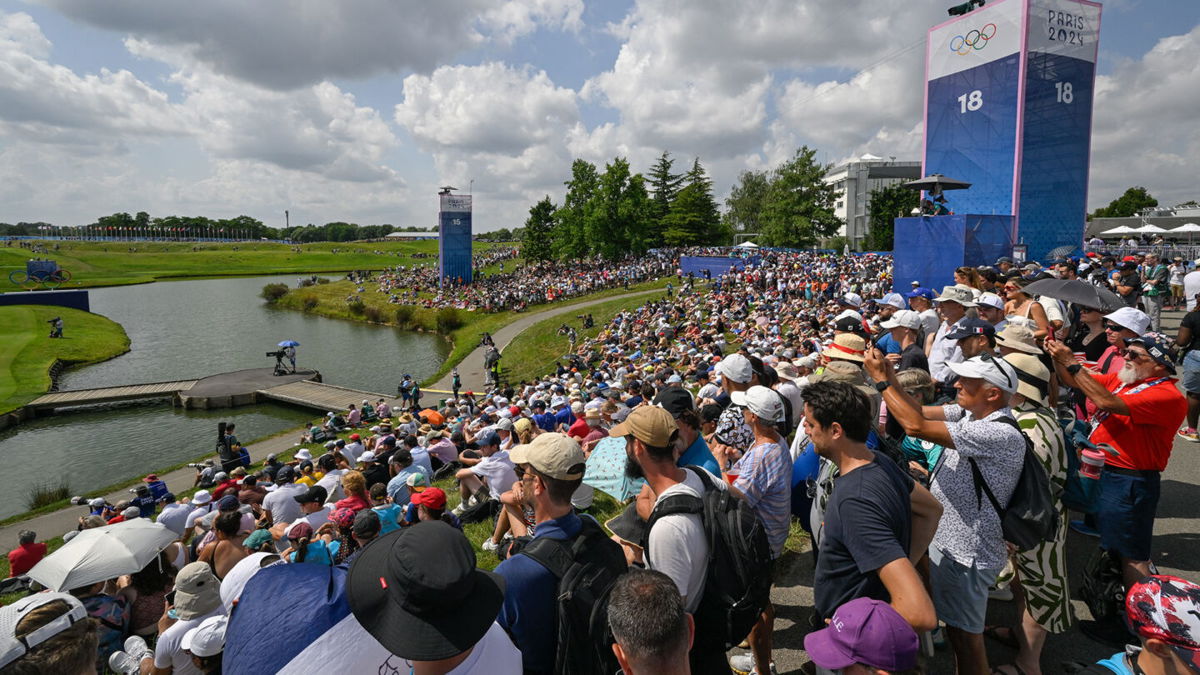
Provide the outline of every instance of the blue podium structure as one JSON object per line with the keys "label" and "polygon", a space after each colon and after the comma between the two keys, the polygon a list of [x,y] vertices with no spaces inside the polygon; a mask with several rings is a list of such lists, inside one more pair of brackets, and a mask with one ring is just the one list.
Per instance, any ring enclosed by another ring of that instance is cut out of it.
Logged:
{"label": "blue podium structure", "polygon": [[924,174],[938,173],[973,184],[969,190],[947,193],[948,205],[955,213],[1012,216],[1012,243],[1026,243],[1030,259],[1041,260],[1055,247],[1081,245],[1085,223],[1094,85],[1101,9],[1099,4],[1085,0],[990,0],[985,6],[929,30],[927,45]]}
{"label": "blue podium structure", "polygon": [[977,266],[994,263],[997,258],[1011,252],[1013,243],[1011,239],[1013,217],[1005,215],[950,215],[946,216],[927,216],[895,219],[895,237],[893,291],[904,292],[911,290],[911,281],[919,281],[923,287],[940,291],[943,286],[953,284],[954,269],[961,266]]}
{"label": "blue podium structure", "polygon": [[452,283],[471,283],[473,270],[472,259],[472,195],[450,195],[450,188],[445,188],[439,195],[440,202],[439,219],[439,259],[438,263],[439,287],[444,287],[448,279]]}

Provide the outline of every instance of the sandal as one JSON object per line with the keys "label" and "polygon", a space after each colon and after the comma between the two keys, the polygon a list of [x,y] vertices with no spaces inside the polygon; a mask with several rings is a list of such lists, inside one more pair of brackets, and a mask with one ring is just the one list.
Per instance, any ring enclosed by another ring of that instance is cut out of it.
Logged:
{"label": "sandal", "polygon": [[1003,626],[989,626],[984,628],[983,635],[987,638],[1012,649],[1019,649],[1019,645],[1011,627]]}

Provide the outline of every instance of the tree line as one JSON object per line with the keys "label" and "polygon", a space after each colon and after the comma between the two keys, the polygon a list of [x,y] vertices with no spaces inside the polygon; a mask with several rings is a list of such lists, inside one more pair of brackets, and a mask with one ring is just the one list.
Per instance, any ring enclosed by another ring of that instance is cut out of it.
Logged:
{"label": "tree line", "polygon": [[308,224],[282,228],[268,227],[257,219],[244,215],[228,219],[214,219],[201,216],[178,216],[152,217],[145,211],[132,214],[121,212],[99,217],[95,222],[84,225],[59,227],[45,222],[0,223],[0,236],[159,237],[169,239],[208,238],[225,238],[286,240],[299,243],[328,242],[341,242],[381,238],[394,231],[415,232],[436,231],[437,227],[421,228],[413,226],[397,227],[389,224],[365,225],[343,222],[330,222],[323,225]]}

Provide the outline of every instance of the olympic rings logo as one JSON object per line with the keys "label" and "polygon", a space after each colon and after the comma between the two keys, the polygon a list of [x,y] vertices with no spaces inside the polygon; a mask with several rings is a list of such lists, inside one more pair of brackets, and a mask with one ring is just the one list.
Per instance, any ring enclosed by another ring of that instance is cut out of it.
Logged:
{"label": "olympic rings logo", "polygon": [[965,35],[958,35],[951,39],[949,46],[951,51],[961,56],[966,55],[973,51],[979,51],[986,47],[990,39],[996,35],[997,27],[994,23],[989,23],[978,30],[972,30]]}

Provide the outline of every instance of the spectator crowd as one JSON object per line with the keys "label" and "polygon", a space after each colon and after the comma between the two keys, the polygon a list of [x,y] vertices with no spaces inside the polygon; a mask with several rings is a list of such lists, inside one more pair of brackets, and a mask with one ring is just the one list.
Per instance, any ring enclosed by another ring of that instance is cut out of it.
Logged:
{"label": "spectator crowd", "polygon": [[[1200,585],[1156,572],[1154,528],[1162,481],[1176,437],[1195,441],[1200,401],[1200,357],[1191,357],[1192,338],[1200,331],[1199,287],[1154,256],[1117,262],[1099,258],[958,268],[952,283],[937,288],[893,278],[890,257],[761,250],[724,275],[684,276],[678,255],[731,253],[685,249],[619,263],[537,264],[445,292],[437,301],[497,311],[641,279],[678,275],[665,294],[609,318],[539,379],[444,398],[429,406],[363,402],[308,429],[298,450],[254,466],[240,457],[199,466],[191,497],[176,496],[151,474],[127,503],[93,500],[64,548],[51,554],[26,531],[9,557],[13,571],[46,586],[44,571],[91,528],[127,529],[151,517],[171,534],[137,569],[77,586],[32,593],[4,607],[0,673],[137,672],[145,673],[286,672],[538,673],[775,673],[773,587],[795,569],[803,530],[811,542],[813,602],[803,643],[814,671],[921,673],[942,660],[960,673],[1034,675],[1060,668],[1046,641],[1077,626],[1095,644],[1096,660],[1073,667],[1095,673],[1200,673]],[[437,293],[424,271],[396,269],[377,276],[381,291],[408,302],[412,292]],[[1174,339],[1160,332],[1161,310],[1176,285],[1192,288],[1188,313]],[[1066,541],[1070,532],[1099,540],[1092,557],[1068,561]],[[1081,592],[1092,618],[1075,616],[1067,573],[1086,567]],[[1005,597],[1015,604],[1015,623],[990,626],[988,608]],[[1067,301],[1040,294],[1035,282],[1069,280]],[[1004,646],[1004,663],[990,663],[985,638]]]}

